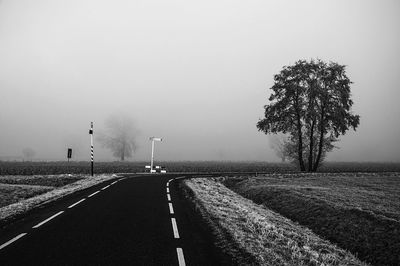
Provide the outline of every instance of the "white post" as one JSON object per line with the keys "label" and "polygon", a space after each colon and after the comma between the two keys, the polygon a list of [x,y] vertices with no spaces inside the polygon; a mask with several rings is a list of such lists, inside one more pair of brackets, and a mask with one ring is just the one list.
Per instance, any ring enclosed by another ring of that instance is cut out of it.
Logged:
{"label": "white post", "polygon": [[153,169],[154,152],[154,137],[152,140],[152,147],[151,160],[150,173],[152,173]]}
{"label": "white post", "polygon": [[162,138],[152,137],[150,137],[150,139],[152,142],[151,160],[150,171],[151,174],[153,172],[154,160],[154,149],[155,143],[153,142],[158,141],[162,141]]}

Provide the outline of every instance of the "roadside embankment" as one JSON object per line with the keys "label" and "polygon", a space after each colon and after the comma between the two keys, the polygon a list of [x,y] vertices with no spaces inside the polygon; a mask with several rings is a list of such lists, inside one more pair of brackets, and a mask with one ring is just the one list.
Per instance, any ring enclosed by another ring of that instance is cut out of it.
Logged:
{"label": "roadside embankment", "polygon": [[337,247],[329,242],[320,238],[310,230],[297,224],[275,212],[256,204],[232,191],[214,179],[195,178],[183,181],[191,194],[190,199],[211,229],[216,238],[216,245],[226,254],[232,258],[232,264],[239,265],[366,265],[350,253]]}
{"label": "roadside embankment", "polygon": [[85,189],[116,177],[115,175],[108,174],[110,175],[96,175],[92,177],[88,175],[78,175],[36,176],[23,177],[19,176],[4,176],[0,178],[0,189],[3,205],[0,209],[0,225],[35,208],[50,202],[61,198],[72,193]]}
{"label": "roadside embankment", "polygon": [[400,265],[400,173],[359,173],[351,174],[347,173],[327,174],[315,173],[317,174],[291,174],[269,175],[253,177],[224,178],[224,184],[241,195],[311,229],[315,233],[324,238],[351,252],[364,261],[377,265]]}

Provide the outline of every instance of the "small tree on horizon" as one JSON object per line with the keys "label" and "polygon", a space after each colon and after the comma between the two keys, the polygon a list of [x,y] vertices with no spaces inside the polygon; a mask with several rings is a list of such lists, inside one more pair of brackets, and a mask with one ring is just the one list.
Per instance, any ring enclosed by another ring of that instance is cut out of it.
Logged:
{"label": "small tree on horizon", "polygon": [[28,161],[32,161],[32,160],[36,154],[36,153],[32,148],[26,147],[28,148],[24,148],[22,151],[23,156],[24,160]]}
{"label": "small tree on horizon", "polygon": [[105,132],[99,134],[98,138],[104,148],[106,148],[112,151],[113,156],[119,158],[122,162],[127,158],[132,157],[137,148],[136,142],[135,137],[136,139],[137,132],[132,118],[126,115],[111,115],[105,122]]}
{"label": "small tree on horizon", "polygon": [[270,148],[274,150],[277,157],[280,158],[282,162],[286,162],[287,159],[291,158],[290,155],[291,155],[289,150],[288,141],[289,141],[287,136],[283,134],[272,134],[274,135],[269,135],[269,140]]}
{"label": "small tree on horizon", "polygon": [[328,64],[320,60],[313,60],[309,61],[299,60],[292,66],[285,66],[280,73],[274,76],[274,85],[270,88],[273,92],[269,99],[270,103],[264,106],[265,112],[265,118],[259,120],[256,127],[265,134],[276,133],[290,134],[287,146],[289,157],[298,164],[301,171],[316,171],[328,152],[334,148],[333,143],[350,128],[356,129],[359,124],[360,119],[359,115],[352,115],[351,108],[354,103],[351,99],[350,86],[351,82],[345,71],[345,66],[332,62]]}

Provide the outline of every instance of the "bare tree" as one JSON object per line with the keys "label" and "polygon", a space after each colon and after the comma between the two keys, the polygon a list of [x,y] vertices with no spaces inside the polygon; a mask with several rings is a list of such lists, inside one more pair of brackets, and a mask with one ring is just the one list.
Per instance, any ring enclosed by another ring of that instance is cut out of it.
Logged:
{"label": "bare tree", "polygon": [[273,149],[278,157],[279,158],[280,158],[282,162],[286,162],[286,159],[288,159],[288,136],[284,135],[286,134],[279,133],[278,134],[274,134],[268,135],[269,142],[271,149]]}
{"label": "bare tree", "polygon": [[125,115],[111,115],[105,122],[105,132],[100,133],[98,139],[102,144],[102,146],[112,151],[114,157],[120,158],[121,162],[128,158],[132,157],[137,147],[135,138],[138,132],[134,125],[133,119],[129,116]]}
{"label": "bare tree", "polygon": [[31,161],[32,161],[32,160],[36,153],[35,152],[32,148],[27,147],[22,150],[22,155],[23,153],[24,160]]}

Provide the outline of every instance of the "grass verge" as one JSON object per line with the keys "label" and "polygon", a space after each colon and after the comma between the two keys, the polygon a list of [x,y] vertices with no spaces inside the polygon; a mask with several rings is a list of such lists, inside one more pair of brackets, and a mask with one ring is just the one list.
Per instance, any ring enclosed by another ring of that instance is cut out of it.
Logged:
{"label": "grass verge", "polygon": [[68,175],[65,174],[61,175],[43,175],[23,176],[19,175],[15,176],[10,175],[6,176],[0,176],[0,184],[16,184],[31,185],[42,186],[61,187],[66,185],[77,181],[85,177],[82,175],[74,175],[70,174]]}
{"label": "grass verge", "polygon": [[[83,176],[77,181],[61,187],[52,188],[47,186],[38,191],[45,192],[38,195],[35,195],[34,189],[32,190],[33,187],[39,187],[37,186],[28,186],[30,191],[34,191],[33,194],[31,192],[32,197],[27,198],[29,194],[19,193],[19,195],[15,200],[18,201],[0,208],[0,224],[4,224],[18,216],[23,214],[37,207],[39,207],[47,203],[61,198],[67,195],[90,187],[108,180],[115,178],[115,175],[98,175],[93,177],[89,176]],[[7,193],[0,195],[2,198],[14,192],[9,190],[10,191],[4,191]],[[21,185],[8,185],[8,186],[21,187]],[[3,184],[1,187],[7,186]]]}
{"label": "grass verge", "polygon": [[285,216],[311,229],[319,235],[333,242],[357,255],[361,259],[376,265],[400,265],[400,177],[398,173],[384,174],[322,174],[270,175],[255,177],[227,178],[224,183],[236,192]]}
{"label": "grass verge", "polygon": [[55,189],[52,187],[44,186],[22,185],[18,185],[0,184],[0,208],[17,202],[23,199],[26,199],[49,191]]}
{"label": "grass verge", "polygon": [[257,205],[251,201],[242,197],[215,180],[201,178],[197,179],[186,180],[184,184],[191,190],[197,208],[203,213],[218,239],[217,245],[226,253],[235,258],[232,264],[241,265],[365,265],[350,253],[337,247],[329,242],[320,238],[310,230],[295,224],[288,219],[270,210]]}

